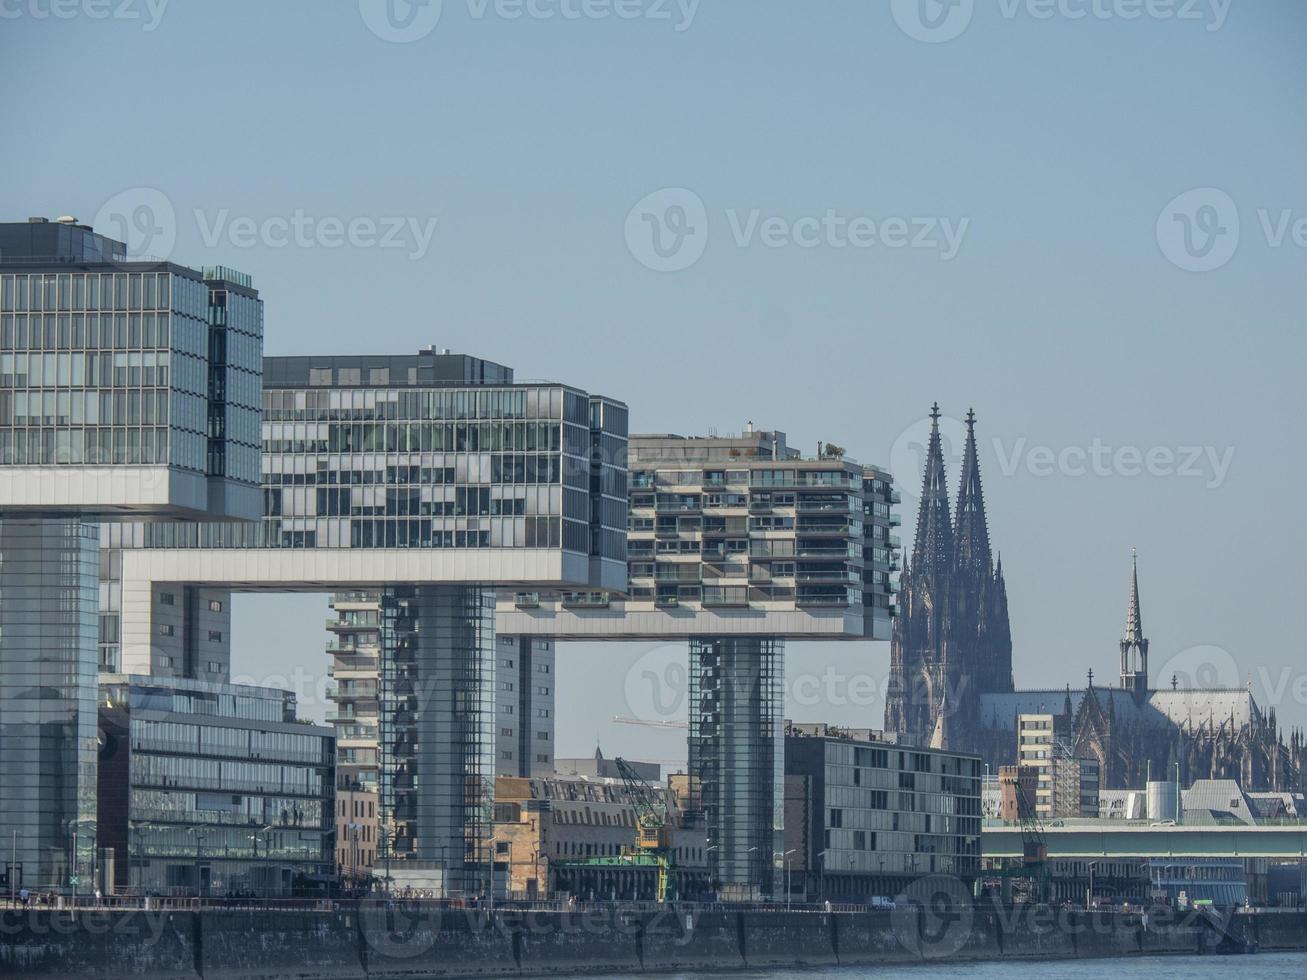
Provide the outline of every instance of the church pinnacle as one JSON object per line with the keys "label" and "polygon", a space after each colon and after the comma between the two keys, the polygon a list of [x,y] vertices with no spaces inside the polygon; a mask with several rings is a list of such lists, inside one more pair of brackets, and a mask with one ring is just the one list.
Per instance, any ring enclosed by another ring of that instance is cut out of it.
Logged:
{"label": "church pinnacle", "polygon": [[936,402],[930,416],[932,420],[912,558],[918,572],[927,574],[946,570],[952,567],[954,542],[945,474],[942,444],[939,425],[941,414]]}
{"label": "church pinnacle", "polygon": [[988,574],[992,571],[990,546],[975,434],[976,414],[970,409],[966,417],[967,433],[959,484],[956,509],[956,559],[958,567]]}

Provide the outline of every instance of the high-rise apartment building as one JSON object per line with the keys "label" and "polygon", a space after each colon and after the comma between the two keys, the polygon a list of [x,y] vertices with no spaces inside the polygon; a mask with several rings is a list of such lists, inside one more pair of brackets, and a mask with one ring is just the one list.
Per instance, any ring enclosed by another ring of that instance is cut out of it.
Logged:
{"label": "high-rise apartment building", "polygon": [[838,446],[823,445],[809,458],[787,445],[785,433],[750,429],[732,437],[633,436],[630,441],[629,579],[623,592],[529,592],[501,599],[498,621],[501,636],[582,640],[679,639],[689,642],[689,766],[693,797],[705,810],[712,876],[724,894],[750,898],[774,891],[770,854],[780,846],[783,821],[783,692],[785,639],[888,639],[892,604],[891,572],[896,569],[892,479],[886,471],[852,462]]}
{"label": "high-rise apartment building", "polygon": [[100,636],[117,628],[101,582],[115,571],[100,567],[99,520],[209,519],[240,520],[260,517],[257,466],[249,450],[258,443],[257,411],[261,369],[262,311],[249,280],[228,269],[193,269],[172,262],[133,261],[124,245],[68,218],[22,222],[0,224],[0,837],[14,841],[25,884],[37,888],[68,887],[74,877],[88,876],[95,845],[96,783],[96,677],[100,651],[111,657],[113,647]]}

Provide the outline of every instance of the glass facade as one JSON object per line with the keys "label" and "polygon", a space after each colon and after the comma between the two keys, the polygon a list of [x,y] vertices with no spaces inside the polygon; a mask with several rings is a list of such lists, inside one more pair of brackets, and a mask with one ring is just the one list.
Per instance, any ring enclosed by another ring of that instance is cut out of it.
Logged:
{"label": "glass facade", "polygon": [[776,638],[743,637],[691,639],[689,683],[689,755],[690,795],[703,809],[709,845],[709,873],[721,896],[737,900],[756,900],[773,894],[773,855],[782,845],[784,790],[784,641]]}
{"label": "glass facade", "polygon": [[124,271],[0,272],[0,465],[38,466],[73,465],[166,465],[201,474],[206,472],[206,438],[209,373],[208,289],[197,272],[167,266],[163,271]]}
{"label": "glass facade", "polygon": [[22,884],[31,889],[65,889],[73,874],[87,875],[95,846],[96,791],[95,658],[97,584],[99,563],[97,526],[77,521],[5,518],[0,523],[0,829],[9,848],[16,848]]}
{"label": "glass facade", "polygon": [[487,838],[493,811],[495,764],[495,642],[493,593],[476,587],[392,587],[383,599],[380,701],[380,800],[383,823],[382,843],[397,860],[437,863],[448,870],[446,888],[474,893],[483,889],[482,844]]}
{"label": "glass facade", "polygon": [[224,477],[252,486],[260,483],[262,388],[263,306],[247,275],[224,267],[205,268],[203,275],[208,286],[209,399],[207,427],[207,471],[210,475]]}
{"label": "glass facade", "polygon": [[104,742],[99,771],[101,845],[112,852],[114,889],[134,894],[285,894],[307,887],[307,879],[329,873],[333,856],[334,742],[329,730],[296,722],[294,695],[278,690],[108,674],[102,678],[99,717]]}

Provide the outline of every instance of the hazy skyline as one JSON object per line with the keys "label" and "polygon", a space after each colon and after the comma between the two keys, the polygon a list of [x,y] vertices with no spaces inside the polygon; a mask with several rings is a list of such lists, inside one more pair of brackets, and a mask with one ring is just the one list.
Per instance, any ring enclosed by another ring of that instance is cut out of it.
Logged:
{"label": "hazy skyline", "polygon": [[[523,379],[549,377],[627,400],[634,432],[781,429],[806,453],[823,439],[898,472],[905,543],[915,521],[916,451],[932,401],[953,421],[976,408],[992,540],[1007,570],[1018,685],[1048,687],[1116,679],[1132,546],[1139,549],[1143,615],[1157,684],[1207,664],[1220,682],[1253,687],[1288,722],[1307,724],[1307,671],[1296,608],[1307,536],[1298,503],[1307,467],[1291,428],[1305,415],[1303,302],[1307,251],[1303,51],[1307,46],[1307,9],[1294,0],[1141,4],[1125,0],[784,4],[644,0],[501,2],[378,3],[115,3],[103,20],[90,0],[55,18],[43,2],[20,0],[0,17],[8,160],[0,200],[7,221],[33,215],[122,216],[127,231],[189,265],[227,264],[252,275],[266,302],[266,353],[407,352],[432,344],[505,362]],[[563,645],[559,658],[558,755],[607,750],[671,758],[683,752],[683,737],[608,723],[626,713],[632,665],[650,646]],[[264,677],[326,671],[321,597],[241,597],[235,604],[233,673]],[[885,677],[889,644],[789,644],[789,677]],[[880,726],[883,701],[823,693],[792,698],[793,717]]]}

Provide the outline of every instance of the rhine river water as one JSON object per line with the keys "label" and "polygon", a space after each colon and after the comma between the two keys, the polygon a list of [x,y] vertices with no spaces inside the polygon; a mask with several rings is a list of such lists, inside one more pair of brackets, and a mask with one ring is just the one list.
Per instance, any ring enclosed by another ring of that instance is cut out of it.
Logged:
{"label": "rhine river water", "polygon": [[[756,977],[760,980],[810,980],[815,976],[836,980],[949,980],[955,978],[1006,980],[1157,980],[1229,980],[1234,975],[1251,980],[1303,980],[1307,975],[1307,953],[1231,956],[1115,958],[1079,961],[967,963],[897,967],[841,967],[759,972],[734,972],[732,978]],[[699,980],[704,974],[665,974],[666,980]],[[648,980],[648,975],[610,975],[607,980]]]}

